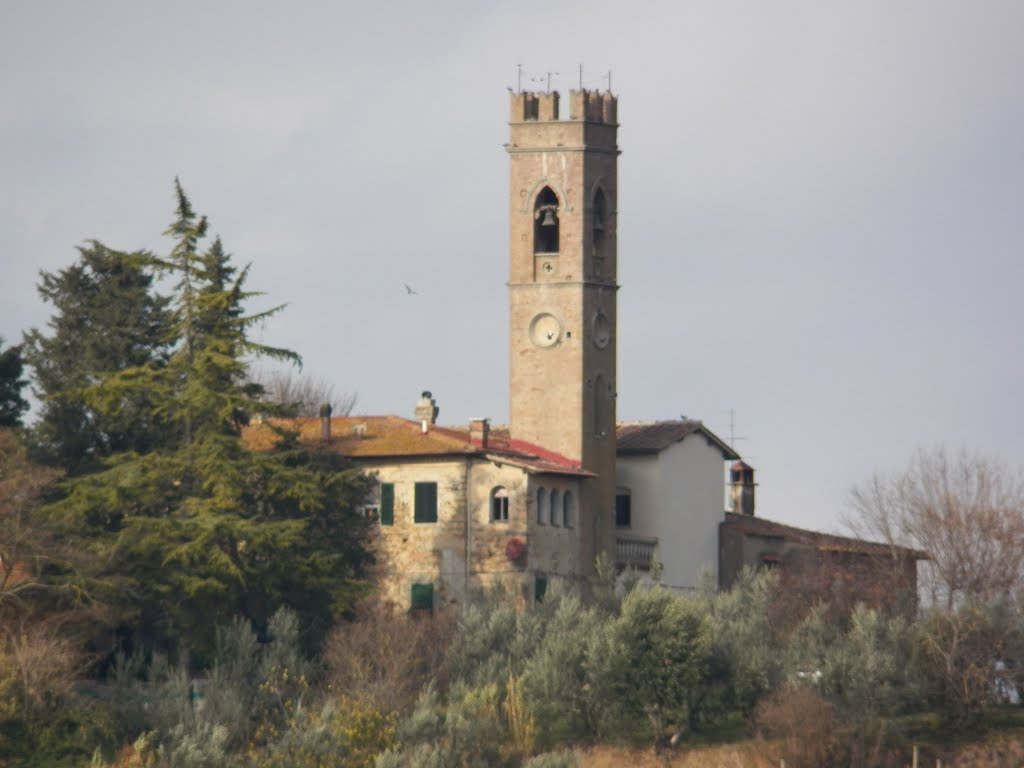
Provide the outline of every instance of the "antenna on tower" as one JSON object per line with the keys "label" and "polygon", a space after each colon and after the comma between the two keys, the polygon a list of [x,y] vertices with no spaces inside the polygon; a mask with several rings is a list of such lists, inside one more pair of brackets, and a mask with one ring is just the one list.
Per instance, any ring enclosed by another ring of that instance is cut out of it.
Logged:
{"label": "antenna on tower", "polygon": [[609,69],[607,75],[607,90],[610,94],[612,90],[612,71],[613,70]]}
{"label": "antenna on tower", "polygon": [[583,91],[583,65],[581,62],[578,67],[579,71],[579,89]]}
{"label": "antenna on tower", "polygon": [[750,439],[745,436],[737,436],[735,433],[735,410],[731,408],[726,411],[729,415],[729,446],[735,449],[735,445],[736,441]]}

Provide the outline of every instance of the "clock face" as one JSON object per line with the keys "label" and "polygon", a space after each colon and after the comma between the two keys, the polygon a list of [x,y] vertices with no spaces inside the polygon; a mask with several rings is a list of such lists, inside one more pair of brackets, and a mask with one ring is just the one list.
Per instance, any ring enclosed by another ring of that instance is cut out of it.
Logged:
{"label": "clock face", "polygon": [[554,345],[560,340],[562,331],[561,324],[555,316],[549,313],[540,313],[532,321],[530,325],[529,333],[531,341],[536,345],[540,347],[549,347]]}
{"label": "clock face", "polygon": [[604,349],[610,341],[611,337],[611,325],[606,315],[599,311],[594,318],[593,327],[593,341],[595,346],[600,349]]}

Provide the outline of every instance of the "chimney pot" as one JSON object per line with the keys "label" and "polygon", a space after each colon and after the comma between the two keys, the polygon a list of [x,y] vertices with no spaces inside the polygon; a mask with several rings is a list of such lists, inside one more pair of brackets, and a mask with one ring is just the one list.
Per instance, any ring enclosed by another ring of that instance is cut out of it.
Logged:
{"label": "chimney pot", "polygon": [[489,431],[489,419],[485,418],[475,418],[470,420],[470,438],[472,442],[479,442],[481,448],[485,449],[488,447]]}
{"label": "chimney pot", "polygon": [[320,407],[320,412],[322,435],[322,441],[325,445],[330,442],[331,432],[331,417],[332,409],[331,405],[325,403]]}
{"label": "chimney pot", "polygon": [[424,391],[418,401],[414,410],[414,418],[422,423],[424,432],[428,430],[429,425],[436,423],[439,409],[430,391]]}

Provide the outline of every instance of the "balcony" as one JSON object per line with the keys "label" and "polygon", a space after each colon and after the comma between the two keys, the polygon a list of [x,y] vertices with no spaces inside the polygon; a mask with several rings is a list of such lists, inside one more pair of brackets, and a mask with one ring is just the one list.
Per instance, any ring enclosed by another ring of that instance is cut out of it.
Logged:
{"label": "balcony", "polygon": [[616,547],[615,551],[616,559],[616,566],[621,569],[628,568],[634,568],[640,570],[650,570],[655,560],[655,553],[658,542],[657,537],[643,537],[626,534],[616,534]]}

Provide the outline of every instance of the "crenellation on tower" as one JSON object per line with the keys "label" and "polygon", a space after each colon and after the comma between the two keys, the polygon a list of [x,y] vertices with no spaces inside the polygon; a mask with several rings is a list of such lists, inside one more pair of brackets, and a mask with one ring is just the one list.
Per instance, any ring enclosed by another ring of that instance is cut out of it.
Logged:
{"label": "crenellation on tower", "polygon": [[541,93],[537,97],[539,103],[538,116],[539,121],[559,121],[559,93],[556,91],[548,93]]}
{"label": "crenellation on tower", "polygon": [[[604,124],[613,126],[617,124],[617,97],[609,92],[583,89],[569,90],[569,116],[568,121]],[[535,122],[560,122],[560,95],[558,91],[544,92],[517,91],[510,94],[510,123]]]}
{"label": "crenellation on tower", "polygon": [[570,120],[616,125],[617,116],[617,97],[611,93],[584,89],[570,90]]}

